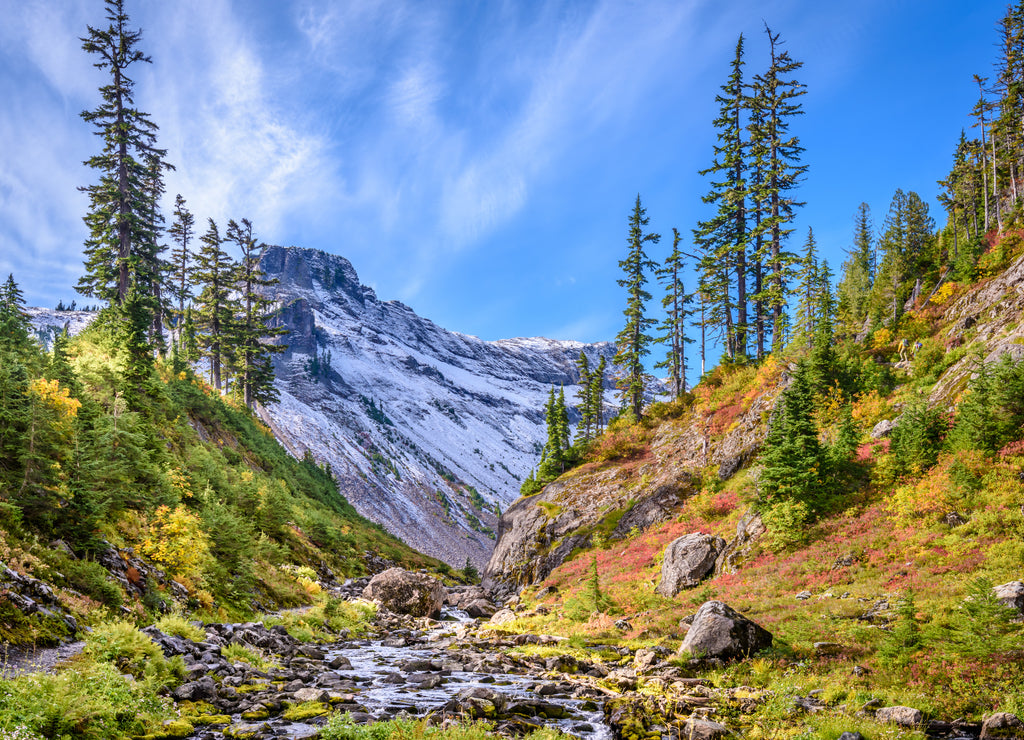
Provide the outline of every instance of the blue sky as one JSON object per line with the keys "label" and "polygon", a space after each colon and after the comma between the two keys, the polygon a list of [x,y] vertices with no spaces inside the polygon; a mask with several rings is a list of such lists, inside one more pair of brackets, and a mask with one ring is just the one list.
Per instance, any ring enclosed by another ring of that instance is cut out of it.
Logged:
{"label": "blue sky", "polygon": [[[154,63],[136,73],[138,103],[161,128],[160,141],[177,170],[167,175],[168,205],[180,191],[200,221],[248,217],[264,242],[319,248],[345,256],[382,299],[399,299],[443,326],[487,339],[536,335],[590,341],[612,339],[620,327],[624,296],[615,282],[626,245],[627,219],[637,192],[663,241],[651,256],[666,254],[674,225],[686,235],[708,211],[700,199],[708,185],[696,172],[712,160],[714,96],[726,77],[738,33],[746,34],[748,75],[765,66],[764,20],[782,36],[808,88],[804,116],[791,127],[804,143],[809,173],[801,189],[797,244],[810,225],[834,269],[841,263],[858,203],[866,200],[880,225],[894,189],[915,190],[932,203],[976,94],[972,73],[990,74],[1003,0],[768,1],[450,2],[271,0],[128,1],[128,10]],[[96,150],[97,140],[77,114],[97,103],[102,76],[79,46],[87,24],[104,24],[100,0],[0,0],[0,273],[13,272],[33,305],[70,301],[80,270],[86,200],[75,188],[94,181],[82,161]]]}

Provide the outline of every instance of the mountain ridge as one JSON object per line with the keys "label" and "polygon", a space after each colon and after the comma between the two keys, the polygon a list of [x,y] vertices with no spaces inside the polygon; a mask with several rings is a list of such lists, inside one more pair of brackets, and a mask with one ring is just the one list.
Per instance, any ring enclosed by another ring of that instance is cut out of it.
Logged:
{"label": "mountain ridge", "polygon": [[577,390],[576,360],[583,351],[594,365],[602,355],[610,360],[615,352],[612,343],[589,344],[538,337],[522,337],[489,341],[441,327],[399,301],[380,301],[373,289],[362,284],[348,259],[319,250],[271,246],[265,250],[260,269],[277,283],[266,292],[280,307],[277,324],[287,332],[278,340],[289,348],[276,358],[280,402],[263,410],[262,417],[296,457],[311,454],[318,462],[329,464],[344,494],[364,516],[378,522],[417,548],[459,567],[468,559],[481,566],[490,554],[497,513],[517,497],[520,484],[537,461],[545,436],[543,410],[550,387],[561,386],[570,400]]}

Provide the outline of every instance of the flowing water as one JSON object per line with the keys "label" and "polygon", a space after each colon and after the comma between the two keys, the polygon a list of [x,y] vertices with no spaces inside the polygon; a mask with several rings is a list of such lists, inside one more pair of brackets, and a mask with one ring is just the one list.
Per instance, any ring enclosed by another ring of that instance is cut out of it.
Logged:
{"label": "flowing water", "polygon": [[[349,692],[355,695],[354,701],[363,706],[376,718],[387,718],[401,713],[413,717],[422,717],[440,709],[453,697],[466,689],[480,688],[493,690],[508,697],[509,705],[521,700],[539,699],[565,708],[569,717],[561,719],[536,719],[544,726],[552,726],[586,740],[610,740],[613,732],[604,722],[601,709],[594,702],[570,697],[562,684],[531,675],[519,675],[473,671],[452,659],[466,651],[461,647],[453,651],[453,636],[459,634],[459,626],[450,622],[425,635],[426,642],[403,646],[391,645],[389,640],[371,640],[351,642],[326,648],[326,662],[340,655],[351,663],[351,669],[335,670]],[[408,679],[418,671],[402,669],[416,662],[431,662],[442,667],[439,686],[430,681],[422,686]],[[301,737],[314,733],[316,727],[303,723],[283,723],[274,727],[276,733],[292,737]],[[446,616],[459,623],[471,620],[456,610],[446,610]]]}

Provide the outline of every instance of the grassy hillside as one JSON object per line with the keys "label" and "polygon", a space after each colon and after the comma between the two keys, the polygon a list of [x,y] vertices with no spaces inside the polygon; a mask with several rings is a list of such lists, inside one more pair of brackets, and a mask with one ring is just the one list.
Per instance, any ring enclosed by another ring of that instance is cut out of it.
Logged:
{"label": "grassy hillside", "polygon": [[[219,619],[264,609],[310,603],[312,576],[341,578],[365,572],[367,557],[380,557],[411,567],[438,565],[359,516],[338,491],[329,472],[309,460],[294,460],[244,407],[220,396],[193,373],[160,360],[143,372],[132,371],[117,315],[110,311],[78,337],[58,340],[52,352],[44,352],[28,335],[15,301],[8,301],[3,311],[0,356],[0,560],[8,569],[55,585],[58,601],[67,611],[89,624],[125,610],[139,622],[172,607]],[[36,616],[23,618],[11,602],[4,601],[0,637],[6,642],[32,642],[54,637]],[[110,565],[110,557],[122,560],[121,580],[115,580],[98,560]]]}

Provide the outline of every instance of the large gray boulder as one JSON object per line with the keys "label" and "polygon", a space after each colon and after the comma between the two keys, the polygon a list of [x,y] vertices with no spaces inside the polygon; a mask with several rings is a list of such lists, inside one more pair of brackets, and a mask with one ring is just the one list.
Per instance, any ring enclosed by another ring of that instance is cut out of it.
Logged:
{"label": "large gray boulder", "polygon": [[680,648],[680,653],[688,653],[696,657],[728,659],[748,657],[761,650],[771,646],[773,638],[771,633],[720,601],[713,600],[704,603],[697,612]]}
{"label": "large gray boulder", "polygon": [[1024,582],[1018,580],[995,586],[993,590],[997,599],[1002,603],[1008,607],[1024,613]]}
{"label": "large gray boulder", "polygon": [[981,740],[994,740],[998,738],[1024,738],[1024,723],[1014,714],[1003,712],[999,712],[985,718],[980,735]]}
{"label": "large gray boulder", "polygon": [[373,601],[393,612],[419,617],[439,617],[445,597],[444,587],[437,579],[424,574],[414,573],[398,568],[391,568],[374,576],[363,591],[363,598]]}
{"label": "large gray boulder", "polygon": [[904,727],[912,728],[920,726],[923,720],[923,715],[921,711],[915,708],[904,706],[891,706],[878,709],[875,716],[876,720],[880,722],[895,724]]}
{"label": "large gray boulder", "polygon": [[684,589],[696,586],[713,572],[717,558],[726,547],[726,541],[720,537],[698,533],[691,533],[674,540],[667,546],[662,565],[660,582],[656,589],[657,593],[669,598],[673,597]]}

